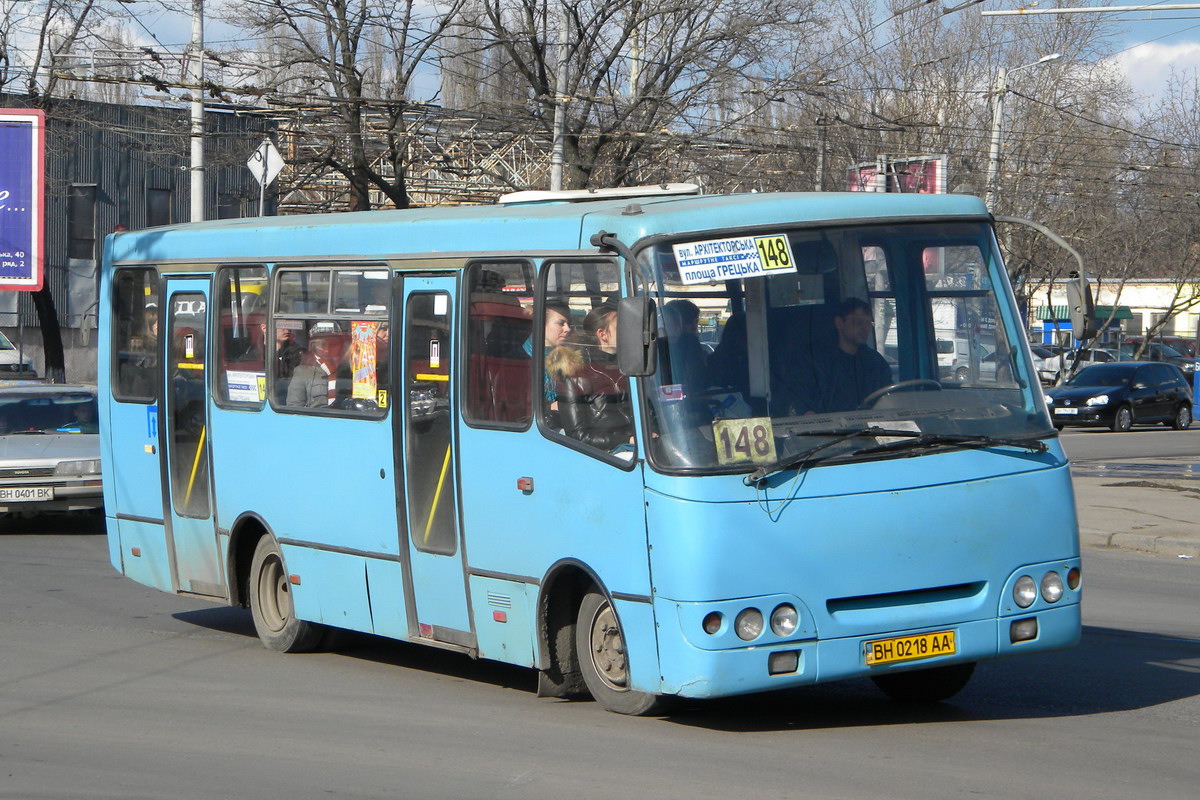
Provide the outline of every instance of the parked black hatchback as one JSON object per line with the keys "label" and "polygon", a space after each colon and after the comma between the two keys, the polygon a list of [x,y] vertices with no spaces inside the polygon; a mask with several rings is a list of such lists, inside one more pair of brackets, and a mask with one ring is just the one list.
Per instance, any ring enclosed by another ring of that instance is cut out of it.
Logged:
{"label": "parked black hatchback", "polygon": [[1185,430],[1191,425],[1193,396],[1191,388],[1178,367],[1164,362],[1116,362],[1087,366],[1061,386],[1048,390],[1045,395],[1054,426],[1059,429],[1067,425],[1090,426],[1106,426],[1115,431],[1128,431],[1133,424],[1164,423],[1178,430]]}

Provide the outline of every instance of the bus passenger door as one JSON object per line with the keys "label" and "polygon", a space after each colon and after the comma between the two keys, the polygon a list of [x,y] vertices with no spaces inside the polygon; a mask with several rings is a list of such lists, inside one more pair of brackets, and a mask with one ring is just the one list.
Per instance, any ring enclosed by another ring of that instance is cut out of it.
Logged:
{"label": "bus passenger door", "polygon": [[454,341],[455,278],[447,277],[404,276],[400,285],[403,333],[399,351],[403,367],[398,372],[400,409],[394,414],[398,459],[398,495],[403,496],[400,531],[406,531],[408,564],[407,609],[410,635],[466,646],[474,645],[467,605],[465,569],[460,528],[457,457],[454,417],[456,386],[451,354],[458,341]]}
{"label": "bus passenger door", "polygon": [[161,418],[167,485],[165,516],[170,540],[170,551],[178,591],[213,596],[225,596],[211,499],[206,380],[209,281],[193,279],[183,280],[167,278],[167,336],[165,340],[163,406]]}

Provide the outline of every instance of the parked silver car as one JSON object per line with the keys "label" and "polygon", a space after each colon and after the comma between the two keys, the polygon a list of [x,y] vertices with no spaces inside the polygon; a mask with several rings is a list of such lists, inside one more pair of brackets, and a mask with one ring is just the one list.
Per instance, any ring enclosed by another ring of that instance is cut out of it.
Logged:
{"label": "parked silver car", "polygon": [[103,509],[96,394],[93,386],[20,382],[7,384],[0,382],[0,514],[13,513],[31,514],[46,511],[82,511]]}

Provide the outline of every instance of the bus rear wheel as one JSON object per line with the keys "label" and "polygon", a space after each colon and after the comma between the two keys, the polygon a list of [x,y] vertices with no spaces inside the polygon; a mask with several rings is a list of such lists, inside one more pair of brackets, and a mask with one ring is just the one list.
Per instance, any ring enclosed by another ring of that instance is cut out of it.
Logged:
{"label": "bus rear wheel", "polygon": [[249,580],[249,600],[256,632],[266,649],[287,653],[312,651],[320,645],[325,633],[325,626],[299,620],[295,617],[288,577],[278,545],[270,535],[259,538],[251,562]]}
{"label": "bus rear wheel", "polygon": [[624,638],[619,621],[607,597],[593,589],[585,595],[579,609],[576,628],[576,647],[582,676],[591,695],[605,710],[628,715],[652,715],[664,709],[664,697],[629,688],[629,668]]}
{"label": "bus rear wheel", "polygon": [[963,689],[972,677],[975,667],[975,662],[904,672],[890,673],[872,676],[874,684],[889,697],[900,702],[917,704],[941,702],[950,698]]}

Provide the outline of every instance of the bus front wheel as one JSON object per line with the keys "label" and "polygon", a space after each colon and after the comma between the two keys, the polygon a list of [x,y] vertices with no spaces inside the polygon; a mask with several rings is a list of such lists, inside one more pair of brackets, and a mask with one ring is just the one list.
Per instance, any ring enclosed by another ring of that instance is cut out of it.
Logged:
{"label": "bus front wheel", "polygon": [[295,617],[288,577],[278,545],[271,536],[265,535],[259,539],[252,558],[249,577],[249,600],[256,632],[266,649],[287,653],[312,651],[319,646],[325,633],[324,626],[299,620]]}
{"label": "bus front wheel", "polygon": [[606,710],[627,715],[651,715],[663,709],[663,697],[629,688],[629,668],[624,639],[619,622],[610,602],[604,595],[594,590],[585,595],[579,609],[576,628],[576,647],[583,679],[593,698]]}
{"label": "bus front wheel", "polygon": [[881,691],[894,700],[907,703],[932,703],[947,700],[963,689],[971,678],[975,668],[975,662],[904,672],[890,673],[872,676],[872,680]]}

